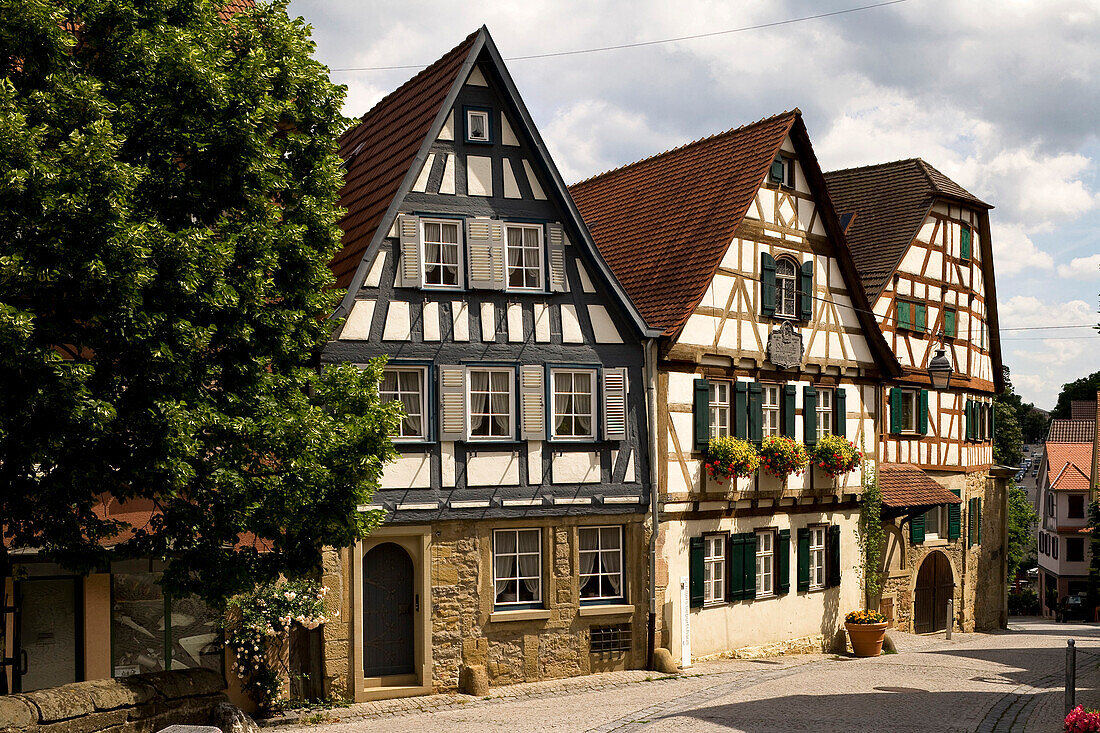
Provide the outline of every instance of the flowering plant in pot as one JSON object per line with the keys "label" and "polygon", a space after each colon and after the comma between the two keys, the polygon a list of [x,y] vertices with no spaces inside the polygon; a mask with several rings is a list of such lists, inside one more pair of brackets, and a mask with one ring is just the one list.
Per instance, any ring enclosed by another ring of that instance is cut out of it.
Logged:
{"label": "flowering plant in pot", "polygon": [[1100,712],[1093,710],[1086,710],[1081,705],[1077,705],[1066,717],[1064,721],[1064,731],[1067,733],[1084,733],[1100,731]]}
{"label": "flowering plant in pot", "polygon": [[709,475],[720,482],[738,477],[744,477],[751,476],[756,470],[760,462],[759,455],[754,445],[746,440],[730,437],[721,437],[710,440],[706,454],[706,469]]}
{"label": "flowering plant in pot", "polygon": [[810,457],[812,464],[821,469],[830,476],[834,477],[851,472],[858,467],[862,458],[862,454],[852,442],[843,437],[830,434],[826,434],[819,440],[812,450]]}
{"label": "flowering plant in pot", "polygon": [[852,647],[854,655],[858,657],[871,657],[878,656],[881,652],[888,623],[887,619],[882,613],[872,610],[862,610],[848,613],[845,618],[845,625]]}
{"label": "flowering plant in pot", "polygon": [[763,439],[759,453],[760,457],[760,465],[763,470],[776,477],[783,478],[792,473],[801,474],[805,468],[808,460],[808,456],[805,446],[801,443],[785,436],[773,436]]}

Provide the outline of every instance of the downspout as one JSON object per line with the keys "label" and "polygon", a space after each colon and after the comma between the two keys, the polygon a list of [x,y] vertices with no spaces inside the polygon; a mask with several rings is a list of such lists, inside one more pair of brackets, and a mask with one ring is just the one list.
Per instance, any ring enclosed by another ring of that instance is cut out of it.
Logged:
{"label": "downspout", "polygon": [[651,525],[651,532],[649,540],[649,607],[647,631],[647,652],[646,669],[653,669],[656,642],[655,633],[657,606],[656,588],[657,542],[659,527],[658,484],[658,467],[657,402],[656,393],[657,371],[657,339],[647,339],[645,343],[645,359],[647,402],[647,418],[649,445],[649,478],[650,486],[649,509]]}

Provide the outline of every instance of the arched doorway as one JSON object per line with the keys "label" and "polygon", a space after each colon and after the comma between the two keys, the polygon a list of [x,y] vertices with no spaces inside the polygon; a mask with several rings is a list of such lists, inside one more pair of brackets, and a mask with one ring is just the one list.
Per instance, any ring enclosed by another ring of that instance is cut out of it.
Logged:
{"label": "arched doorway", "polygon": [[386,542],[376,546],[365,553],[363,561],[363,632],[364,676],[371,677],[412,674],[415,670],[413,562],[408,553],[397,544]]}
{"label": "arched doorway", "polygon": [[953,597],[954,579],[950,562],[945,554],[934,550],[926,556],[919,569],[915,590],[913,625],[913,633],[928,633],[946,629],[948,621],[947,609],[948,601]]}

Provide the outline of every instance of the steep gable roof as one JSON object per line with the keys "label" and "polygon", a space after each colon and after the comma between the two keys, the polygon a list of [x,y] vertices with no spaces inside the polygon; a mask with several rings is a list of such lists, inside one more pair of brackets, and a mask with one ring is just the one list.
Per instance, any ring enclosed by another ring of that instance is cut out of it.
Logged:
{"label": "steep gable roof", "polygon": [[699,140],[576,183],[569,189],[601,253],[649,324],[672,336],[677,334],[703,296],[785,139],[791,137],[822,214],[822,221],[836,248],[836,255],[873,354],[885,372],[895,373],[897,362],[884,341],[861,288],[799,110],[795,109]]}

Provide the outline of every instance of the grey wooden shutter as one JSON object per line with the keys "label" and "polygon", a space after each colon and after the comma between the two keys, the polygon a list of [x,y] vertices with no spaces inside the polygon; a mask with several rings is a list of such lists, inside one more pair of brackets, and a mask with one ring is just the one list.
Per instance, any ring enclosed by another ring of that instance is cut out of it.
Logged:
{"label": "grey wooden shutter", "polygon": [[693,444],[695,450],[706,450],[709,444],[710,434],[709,399],[710,385],[707,379],[695,379],[693,387],[693,421],[694,427]]}
{"label": "grey wooden shutter", "polygon": [[627,368],[610,368],[603,370],[604,440],[621,441],[627,439]]}
{"label": "grey wooden shutter", "polygon": [[775,311],[776,289],[776,269],[775,260],[769,252],[762,252],[760,268],[761,272],[761,314],[770,317],[774,315]]}
{"label": "grey wooden shutter", "polygon": [[743,598],[748,599],[754,599],[756,595],[756,551],[757,537],[754,532],[740,534],[744,550],[742,554]]}
{"label": "grey wooden shutter", "polygon": [[748,439],[748,433],[747,421],[748,413],[748,383],[744,381],[738,381],[734,383],[733,396],[733,400],[734,418],[733,422],[734,436],[741,439]]}
{"label": "grey wooden shutter", "polygon": [[421,229],[419,217],[410,215],[399,215],[398,220],[398,227],[401,261],[397,271],[397,284],[401,287],[421,287],[421,268],[420,264],[421,244]]}
{"label": "grey wooden shutter", "polygon": [[749,439],[757,443],[762,441],[763,436],[762,391],[761,383],[753,382],[748,384],[748,427]]}
{"label": "grey wooden shutter", "polygon": [[797,584],[796,588],[798,592],[805,592],[809,590],[810,582],[810,532],[809,528],[799,528],[797,531],[797,548],[796,552],[797,570]]}
{"label": "grey wooden shutter", "polygon": [[704,567],[705,563],[704,546],[704,540],[702,536],[690,537],[689,560],[689,588],[690,608],[701,607],[704,603]]}
{"label": "grey wooden shutter", "polygon": [[465,440],[466,420],[465,393],[465,368],[461,366],[439,366],[440,398],[439,440],[445,441]]}
{"label": "grey wooden shutter", "polygon": [[789,529],[783,529],[778,532],[775,556],[776,574],[776,595],[784,595],[789,592],[790,568],[790,541],[791,533]]}
{"label": "grey wooden shutter", "polygon": [[829,525],[827,533],[827,579],[826,583],[828,587],[836,587],[840,585],[842,576],[841,567],[841,534],[839,525]]}
{"label": "grey wooden shutter", "polygon": [[842,437],[846,437],[846,421],[847,417],[846,396],[846,389],[842,387],[837,387],[835,394],[833,434]]}
{"label": "grey wooden shutter", "polygon": [[568,284],[565,261],[565,246],[566,240],[563,228],[560,223],[548,223],[546,227],[549,271],[548,283],[550,292],[568,292]]}
{"label": "grey wooden shutter", "polygon": [[800,274],[800,294],[799,319],[805,321],[811,320],[813,313],[813,278],[814,264],[812,260],[807,262],[802,263]]}
{"label": "grey wooden shutter", "polygon": [[503,290],[505,283],[505,257],[502,223],[486,218],[475,218],[467,221],[467,244],[469,267],[469,284],[471,289]]}
{"label": "grey wooden shutter", "polygon": [[796,396],[797,392],[796,385],[792,384],[786,384],[783,389],[782,396],[782,434],[789,437],[795,437],[795,428]]}
{"label": "grey wooden shutter", "polygon": [[520,382],[520,398],[521,416],[520,439],[525,440],[542,440],[546,439],[545,394],[545,387],[544,380],[545,368],[541,365],[525,365],[521,367]]}
{"label": "grey wooden shutter", "polygon": [[921,512],[910,517],[910,543],[915,545],[923,543],[925,538],[925,514]]}
{"label": "grey wooden shutter", "polygon": [[922,434],[928,434],[928,390],[921,388],[919,395],[919,432]]}
{"label": "grey wooden shutter", "polygon": [[816,444],[817,436],[817,400],[816,390],[813,385],[805,385],[803,392],[804,441],[807,446],[811,446]]}

